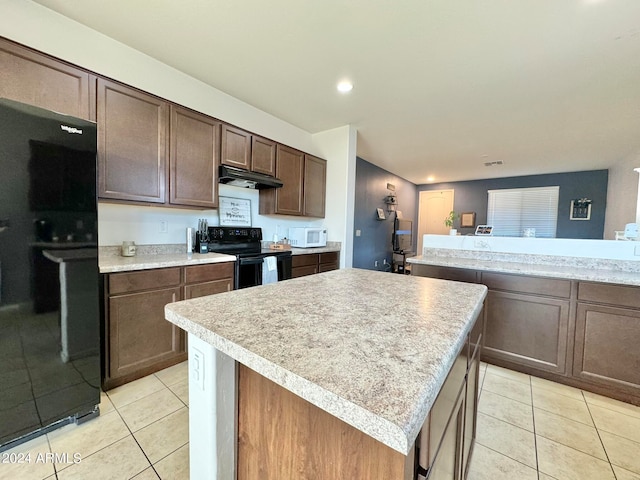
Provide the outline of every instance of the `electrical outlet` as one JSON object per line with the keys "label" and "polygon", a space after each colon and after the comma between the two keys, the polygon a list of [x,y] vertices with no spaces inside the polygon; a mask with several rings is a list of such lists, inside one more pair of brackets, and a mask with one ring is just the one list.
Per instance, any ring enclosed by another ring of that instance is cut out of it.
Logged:
{"label": "electrical outlet", "polygon": [[166,220],[162,220],[160,221],[160,225],[159,232],[162,233],[168,233],[168,221]]}
{"label": "electrical outlet", "polygon": [[189,365],[191,369],[191,379],[196,386],[202,391],[204,391],[204,353],[194,347],[191,357],[189,360]]}
{"label": "electrical outlet", "polygon": [[358,228],[355,232],[355,236],[358,237],[362,236],[361,235],[361,230],[359,229]]}
{"label": "electrical outlet", "polygon": [[378,260],[375,260],[374,264],[374,268],[375,266],[376,268],[380,265],[379,264]]}
{"label": "electrical outlet", "polygon": [[383,265],[388,265],[388,264],[386,257],[383,261]]}
{"label": "electrical outlet", "polygon": [[475,238],[474,241],[474,247],[480,249],[488,249],[490,248],[489,244],[486,240],[478,238]]}

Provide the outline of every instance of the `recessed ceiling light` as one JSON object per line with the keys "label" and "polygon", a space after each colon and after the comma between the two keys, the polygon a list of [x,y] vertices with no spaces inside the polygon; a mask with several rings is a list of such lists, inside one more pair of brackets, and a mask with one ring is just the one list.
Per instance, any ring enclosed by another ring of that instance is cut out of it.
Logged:
{"label": "recessed ceiling light", "polygon": [[430,177],[427,177],[427,181],[430,182],[432,182],[436,179],[432,176],[428,176]]}
{"label": "recessed ceiling light", "polygon": [[342,81],[338,83],[337,87],[338,91],[342,93],[346,93],[350,92],[353,88],[353,84],[351,82],[347,81]]}

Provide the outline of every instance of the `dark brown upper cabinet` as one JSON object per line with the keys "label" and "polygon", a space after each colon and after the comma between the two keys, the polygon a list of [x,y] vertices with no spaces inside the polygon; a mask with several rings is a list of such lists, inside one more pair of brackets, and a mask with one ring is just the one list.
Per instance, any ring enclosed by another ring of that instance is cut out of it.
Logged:
{"label": "dark brown upper cabinet", "polygon": [[324,218],[325,214],[326,176],[326,161],[322,159],[309,155],[305,155],[304,172],[303,203],[303,215],[306,216]]}
{"label": "dark brown upper cabinet", "polygon": [[98,153],[99,161],[99,198],[157,203],[165,203],[168,141],[168,103],[156,97],[118,83],[99,78],[97,84]]}
{"label": "dark brown upper cabinet", "polygon": [[235,167],[272,176],[275,176],[276,142],[271,140],[253,135],[241,129],[229,125],[223,124],[221,138],[221,164]]}
{"label": "dark brown upper cabinet", "polygon": [[4,39],[0,39],[0,97],[6,98],[62,113],[85,119],[95,120],[95,112],[94,103],[90,94],[90,74],[82,70]]}
{"label": "dark brown upper cabinet", "polygon": [[260,207],[259,212],[262,214],[272,214],[299,215],[303,215],[303,191],[304,169],[304,153],[289,147],[278,144],[276,158],[276,177],[280,179],[284,185],[282,188],[274,189],[265,189],[260,191]]}
{"label": "dark brown upper cabinet", "polygon": [[219,153],[221,122],[210,117],[172,104],[170,116],[171,120],[170,131],[170,149],[169,200],[170,204],[206,208],[217,208],[218,204],[217,183],[217,173],[219,162]]}
{"label": "dark brown upper cabinet", "polygon": [[223,164],[247,170],[251,170],[251,134],[238,128],[223,123],[222,128],[221,163]]}
{"label": "dark brown upper cabinet", "polygon": [[283,188],[260,190],[260,214],[278,214],[317,217],[321,218],[325,216],[326,168],[326,161],[286,146],[278,144],[276,158],[276,175],[284,184]]}
{"label": "dark brown upper cabinet", "polygon": [[276,176],[276,149],[277,145],[274,141],[264,138],[252,135],[251,162],[251,171],[261,173],[272,176]]}

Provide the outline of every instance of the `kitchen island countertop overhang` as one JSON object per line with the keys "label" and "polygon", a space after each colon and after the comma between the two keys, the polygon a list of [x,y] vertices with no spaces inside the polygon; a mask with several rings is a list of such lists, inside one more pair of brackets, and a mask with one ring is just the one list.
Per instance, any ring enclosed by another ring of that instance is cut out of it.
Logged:
{"label": "kitchen island countertop overhang", "polygon": [[487,289],[483,286],[355,269],[342,269],[317,275],[170,304],[164,308],[167,319],[242,364],[393,449],[406,455],[412,447],[446,377],[482,308]]}

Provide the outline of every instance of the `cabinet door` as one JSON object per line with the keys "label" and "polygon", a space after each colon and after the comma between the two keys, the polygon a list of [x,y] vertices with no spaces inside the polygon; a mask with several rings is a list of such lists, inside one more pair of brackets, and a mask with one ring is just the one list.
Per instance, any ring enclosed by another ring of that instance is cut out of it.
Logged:
{"label": "cabinet door", "polygon": [[457,480],[461,478],[462,442],[462,434],[464,426],[464,397],[461,392],[456,401],[449,421],[444,432],[441,443],[434,460],[429,470],[428,480]]}
{"label": "cabinet door", "polygon": [[184,331],[164,319],[164,305],[180,299],[180,287],[164,289],[113,297],[109,298],[109,345],[109,370],[108,377],[115,378],[142,372],[145,367],[152,367],[176,357],[186,356]]}
{"label": "cabinet door", "polygon": [[466,478],[470,464],[474,443],[476,436],[477,410],[478,399],[480,352],[479,341],[475,347],[471,344],[473,351],[470,360],[467,376],[466,393],[464,407],[464,428],[462,458],[462,478]]}
{"label": "cabinet door", "polygon": [[566,370],[567,339],[569,316],[569,301],[531,295],[489,291],[485,305],[485,331],[483,349],[483,356],[510,361],[522,365],[534,367],[543,370],[563,374]]}
{"label": "cabinet door", "polygon": [[255,172],[261,173],[272,176],[275,176],[276,166],[276,142],[260,137],[252,136],[251,161],[251,170]]}
{"label": "cabinet door", "polygon": [[326,161],[309,155],[305,155],[304,172],[304,180],[303,193],[304,197],[303,214],[307,216],[325,218],[325,212],[326,176]]}
{"label": "cabinet door", "polygon": [[640,310],[628,309],[578,303],[576,323],[574,365],[573,374],[583,379],[600,384],[631,391],[636,395],[640,394],[640,330]]}
{"label": "cabinet door", "polygon": [[4,39],[0,39],[0,97],[11,99],[84,119],[90,119],[89,73],[43,55]]}
{"label": "cabinet door", "polygon": [[315,265],[310,265],[312,266],[308,266],[296,267],[292,268],[292,278],[296,278],[309,275],[317,274],[318,272],[318,267]]}
{"label": "cabinet door", "polygon": [[250,170],[251,164],[251,134],[238,128],[223,124],[222,127],[221,164],[237,167],[246,170]]}
{"label": "cabinet door", "polygon": [[276,189],[275,194],[275,198],[276,204],[274,213],[294,215],[302,215],[303,211],[303,199],[302,194],[303,190],[304,160],[304,153],[282,145],[277,145],[276,170],[276,177],[280,179],[285,185],[281,188]]}
{"label": "cabinet door", "polygon": [[172,204],[209,208],[217,208],[218,204],[218,161],[221,123],[212,118],[172,104],[171,109],[170,150],[170,193],[169,197]]}
{"label": "cabinet door", "polygon": [[165,203],[167,143],[168,104],[160,99],[120,84],[98,78],[97,100],[99,175],[99,196],[103,198],[158,203]]}

